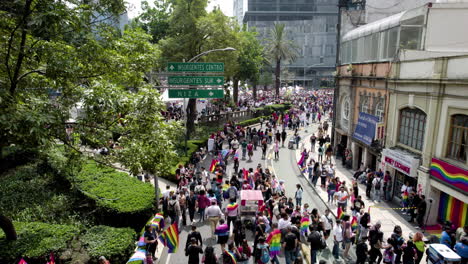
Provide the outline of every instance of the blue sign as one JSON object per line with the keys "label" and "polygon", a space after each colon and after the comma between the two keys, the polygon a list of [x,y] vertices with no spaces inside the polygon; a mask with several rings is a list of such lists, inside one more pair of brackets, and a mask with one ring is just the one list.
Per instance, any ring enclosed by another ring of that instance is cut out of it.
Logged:
{"label": "blue sign", "polygon": [[355,138],[364,143],[370,146],[375,137],[375,133],[377,124],[379,122],[379,118],[377,116],[371,115],[360,111],[358,121],[353,136]]}

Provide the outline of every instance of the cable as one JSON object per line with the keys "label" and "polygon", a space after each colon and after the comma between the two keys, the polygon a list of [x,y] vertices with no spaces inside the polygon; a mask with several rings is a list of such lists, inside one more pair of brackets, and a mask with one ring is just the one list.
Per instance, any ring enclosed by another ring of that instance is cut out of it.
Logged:
{"label": "cable", "polygon": [[395,7],[401,4],[403,1],[400,0],[400,1],[390,6],[386,7],[375,7],[368,4],[366,4],[366,7],[369,7],[375,9],[387,9]]}

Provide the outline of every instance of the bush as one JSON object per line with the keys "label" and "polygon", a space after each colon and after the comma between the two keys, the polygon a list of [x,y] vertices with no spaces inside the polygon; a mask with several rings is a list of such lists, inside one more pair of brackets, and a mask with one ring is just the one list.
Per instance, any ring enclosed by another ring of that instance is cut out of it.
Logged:
{"label": "bush", "polygon": [[20,257],[37,259],[42,258],[52,252],[59,252],[67,248],[67,243],[79,234],[79,230],[76,226],[66,225],[49,224],[38,222],[13,222],[18,235],[18,239],[14,241],[9,241],[5,240],[5,234],[0,229],[0,263],[11,263]]}
{"label": "bush", "polygon": [[[180,164],[181,165],[186,165],[189,161],[190,163],[191,158],[198,149],[207,145],[208,138],[205,139],[191,140],[187,141],[187,155],[184,153],[179,156],[179,160],[175,163],[173,165],[168,174],[169,175],[164,175],[163,177],[171,181],[175,182],[176,180],[176,171]],[[185,147],[185,142],[183,142],[179,146],[179,148],[182,148],[181,153]]]}
{"label": "bush", "polygon": [[257,117],[252,119],[245,120],[238,123],[237,124],[237,125],[244,127],[252,125],[259,123],[261,118],[264,118],[262,119],[266,120],[267,116],[259,116],[261,117]]}
{"label": "bush", "polygon": [[56,223],[69,220],[75,217],[73,210],[74,199],[69,194],[68,186],[57,184],[57,180],[53,174],[47,172],[39,173],[40,167],[36,162],[12,169],[0,177],[0,195],[1,193],[0,205],[1,211],[15,221],[26,222],[31,221],[35,221]]}
{"label": "bush", "polygon": [[94,200],[97,206],[108,210],[120,213],[133,213],[151,210],[155,196],[155,192],[153,186],[142,182],[134,178],[123,172],[119,172],[112,168],[98,165],[95,161],[88,161],[83,167],[81,171],[73,179],[78,189],[87,197]]}
{"label": "bush", "polygon": [[104,256],[114,263],[125,263],[133,252],[135,245],[134,241],[136,233],[132,228],[115,228],[101,225],[99,226],[95,226],[89,229],[80,239],[83,243],[91,258],[97,262],[100,256]]}

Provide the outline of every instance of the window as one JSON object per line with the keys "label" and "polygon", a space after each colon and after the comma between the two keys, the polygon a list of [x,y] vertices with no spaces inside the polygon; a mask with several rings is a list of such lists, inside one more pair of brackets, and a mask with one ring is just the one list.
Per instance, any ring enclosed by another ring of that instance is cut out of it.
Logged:
{"label": "window", "polygon": [[416,109],[405,108],[400,111],[400,118],[399,133],[398,142],[405,145],[418,150],[422,150],[424,141],[424,136],[426,121],[426,115],[422,110]]}
{"label": "window", "polygon": [[466,163],[467,159],[468,145],[467,140],[468,142],[468,115],[463,115],[453,115],[451,119],[450,130],[448,145],[447,153],[447,157]]}
{"label": "window", "polygon": [[383,122],[384,114],[384,104],[381,99],[377,104],[375,110],[375,115],[379,118],[379,122]]}
{"label": "window", "polygon": [[347,97],[344,99],[343,108],[343,119],[347,121],[348,119],[349,121],[350,106],[349,97]]}
{"label": "window", "polygon": [[360,111],[365,113],[369,113],[369,100],[367,96],[363,95],[361,97],[361,107]]}

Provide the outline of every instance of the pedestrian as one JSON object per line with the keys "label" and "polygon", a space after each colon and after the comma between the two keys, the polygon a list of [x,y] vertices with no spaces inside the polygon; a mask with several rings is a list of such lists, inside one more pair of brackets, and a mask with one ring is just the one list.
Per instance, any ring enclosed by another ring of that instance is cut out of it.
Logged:
{"label": "pedestrian", "polygon": [[263,138],[261,142],[262,154],[262,159],[265,159],[266,157],[267,146],[268,146],[266,138],[264,138],[264,140]]}
{"label": "pedestrian", "polygon": [[218,238],[217,243],[221,245],[222,248],[224,248],[226,243],[228,242],[229,236],[229,228],[227,224],[225,223],[224,219],[220,219],[219,221],[219,225],[216,227],[215,232]]}
{"label": "pedestrian", "polygon": [[286,231],[282,241],[282,245],[283,245],[286,263],[287,264],[293,264],[295,261],[297,257],[297,249],[299,245],[299,241],[297,237],[291,230],[292,230],[291,226],[287,226],[289,227],[286,227]]}
{"label": "pedestrian", "polygon": [[360,195],[353,201],[352,209],[353,215],[354,216],[356,216],[361,210],[365,208],[365,204]]}
{"label": "pedestrian", "polygon": [[363,264],[366,262],[368,255],[368,247],[366,243],[367,239],[367,237],[362,237],[362,238],[358,243],[356,246],[356,255],[357,257],[356,264]]}
{"label": "pedestrian", "polygon": [[211,236],[214,237],[218,221],[220,221],[220,218],[223,217],[223,214],[220,208],[217,204],[216,201],[211,201],[211,205],[206,209],[206,215],[210,223],[211,231]]}
{"label": "pedestrian", "polygon": [[320,178],[321,172],[321,170],[319,162],[316,162],[314,166],[314,170],[313,168],[314,174],[312,179],[312,183],[315,188],[317,183],[319,176]]}
{"label": "pedestrian", "polygon": [[193,224],[194,220],[194,217],[197,205],[197,198],[194,193],[194,191],[190,191],[189,197],[187,199],[187,205],[189,213],[189,217],[192,224]]}
{"label": "pedestrian", "polygon": [[[226,208],[227,220],[227,224],[230,229],[231,223],[235,223],[237,221],[240,210],[238,203],[236,202],[236,198],[230,198],[230,202],[227,206]],[[230,187],[234,187],[234,188],[236,187],[232,186]]]}
{"label": "pedestrian", "polygon": [[384,177],[384,186],[383,190],[385,199],[387,202],[390,202],[391,200],[392,180],[392,178],[389,171],[386,171]]}
{"label": "pedestrian", "polygon": [[238,248],[239,253],[240,255],[239,259],[237,263],[240,264],[248,264],[250,259],[252,255],[252,250],[248,243],[246,239],[243,239],[242,243]]}
{"label": "pedestrian", "polygon": [[344,246],[343,257],[344,259],[349,261],[351,258],[349,254],[350,246],[351,248],[352,234],[352,230],[350,220],[349,222],[350,218],[349,215],[344,215],[342,223],[343,229],[343,242]]}
{"label": "pedestrian", "polygon": [[417,259],[417,254],[416,249],[413,242],[410,240],[408,240],[406,244],[407,245],[403,247],[403,264],[414,264],[416,259]]}
{"label": "pedestrian", "polygon": [[391,236],[391,243],[393,247],[395,254],[395,264],[400,264],[401,262],[401,257],[403,253],[403,250],[404,240],[402,236],[402,230],[400,226],[398,225],[396,225]]}
{"label": "pedestrian", "polygon": [[339,191],[335,193],[335,198],[337,201],[337,206],[342,208],[343,212],[346,212],[347,204],[347,202],[349,198],[349,194],[345,191],[345,187],[341,185]]}
{"label": "pedestrian", "polygon": [[157,259],[156,258],[155,254],[158,243],[157,236],[156,232],[152,226],[153,225],[146,225],[145,228],[144,237],[144,241],[146,245],[146,248],[147,252],[150,252],[153,259]]}
{"label": "pedestrian", "polygon": [[336,223],[333,229],[333,241],[334,243],[332,251],[332,255],[334,256],[335,260],[337,260],[339,259],[340,251],[340,245],[343,241],[343,236],[341,220],[340,219],[336,219]]}
{"label": "pedestrian", "polygon": [[260,264],[267,264],[270,260],[270,252],[268,244],[265,243],[265,237],[261,236],[263,237],[259,237],[257,246],[256,248],[255,263]]}
{"label": "pedestrian", "polygon": [[205,209],[209,206],[210,202],[210,200],[206,197],[205,193],[206,192],[202,190],[198,196],[198,203],[197,203],[199,210],[200,217],[199,222],[201,222],[205,220]]}
{"label": "pedestrian", "polygon": [[322,230],[324,239],[327,240],[331,233],[332,225],[332,220],[330,216],[330,209],[326,208],[324,214],[322,214],[320,218],[321,230]]}
{"label": "pedestrian", "polygon": [[336,179],[334,178],[331,179],[330,178],[327,187],[328,200],[326,201],[330,204],[332,204],[334,201],[334,193],[335,195],[337,185],[336,184]]}
{"label": "pedestrian", "polygon": [[248,144],[246,139],[244,138],[242,141],[241,145],[242,151],[242,160],[245,160],[246,158],[247,150],[247,146]]}
{"label": "pedestrian", "polygon": [[284,144],[286,140],[287,134],[287,132],[283,129],[282,133],[281,131],[282,146],[283,148],[284,146]]}
{"label": "pedestrian", "polygon": [[380,231],[381,226],[381,222],[377,221],[375,225],[370,228],[369,235],[370,244],[371,248],[369,252],[369,264],[371,264],[375,263],[378,257],[377,264],[381,262],[383,257],[381,252],[383,237],[383,233],[384,232]]}
{"label": "pedestrian", "polygon": [[192,224],[191,227],[191,232],[187,235],[187,239],[185,247],[185,251],[188,248],[191,242],[192,238],[194,238],[197,242],[197,246],[198,244],[201,248],[203,245],[203,243],[202,238],[200,233],[196,230],[197,228],[195,224]]}
{"label": "pedestrian", "polygon": [[274,147],[275,160],[279,160],[279,141],[276,141]]}
{"label": "pedestrian", "polygon": [[298,149],[298,148],[301,138],[299,134],[296,134],[295,137],[296,149]]}
{"label": "pedestrian", "polygon": [[323,146],[319,146],[318,153],[318,160],[319,162],[323,162],[323,158],[324,150]]}
{"label": "pedestrian", "polygon": [[303,205],[302,204],[302,199],[303,189],[300,184],[296,184],[296,189],[297,187],[295,194],[296,204],[299,206]]}
{"label": "pedestrian", "polygon": [[237,260],[241,257],[240,256],[238,249],[235,247],[234,243],[230,242],[228,245],[228,249],[226,250],[223,245],[222,248],[223,251],[222,256],[222,264],[237,264]]}
{"label": "pedestrian", "polygon": [[249,156],[249,160],[250,162],[253,155],[253,152],[254,146],[252,142],[252,140],[247,146],[248,156]]}
{"label": "pedestrian", "polygon": [[385,248],[383,255],[383,263],[388,264],[394,264],[394,260],[395,256],[393,249],[393,247],[388,243],[391,241],[390,237],[387,241],[387,246]]}
{"label": "pedestrian", "polygon": [[192,237],[190,241],[191,241],[191,243],[188,247],[185,253],[185,255],[189,257],[188,262],[188,264],[198,264],[200,263],[199,256],[200,254],[204,254],[203,253],[202,247],[197,244],[197,242],[196,238]]}
{"label": "pedestrian", "polygon": [[234,242],[237,247],[241,246],[243,240],[245,240],[246,236],[246,232],[245,227],[241,220],[239,219],[238,218],[234,224],[233,233]]}
{"label": "pedestrian", "polygon": [[460,241],[455,244],[454,249],[459,256],[461,257],[461,261],[460,264],[467,264],[468,262],[468,236],[463,236]]}
{"label": "pedestrian", "polygon": [[423,240],[423,234],[420,232],[416,232],[413,237],[413,242],[416,249],[417,257],[415,261],[415,264],[419,264],[421,261],[423,257],[425,250],[425,244]]}
{"label": "pedestrian", "polygon": [[378,203],[380,203],[381,197],[381,189],[383,184],[382,183],[383,180],[382,179],[379,175],[376,175],[376,176],[373,180],[372,184],[374,189],[374,201]]}
{"label": "pedestrian", "polygon": [[424,228],[424,217],[426,213],[427,205],[427,203],[425,199],[425,195],[421,195],[419,204],[417,206],[417,216],[416,218],[419,228]]}
{"label": "pedestrian", "polygon": [[207,246],[205,249],[204,255],[202,259],[202,263],[205,264],[216,264],[218,263],[218,259],[215,253],[214,252],[214,248],[211,246]]}
{"label": "pedestrian", "polygon": [[309,244],[310,249],[311,261],[312,264],[316,264],[317,262],[317,254],[322,248],[322,241],[324,241],[320,233],[317,229],[317,226],[311,225],[309,227],[310,233],[308,237],[307,236],[307,241]]}
{"label": "pedestrian", "polygon": [[367,173],[366,184],[366,197],[371,200],[372,199],[371,195],[373,184],[374,176],[374,172],[369,172]]}
{"label": "pedestrian", "polygon": [[316,138],[315,134],[312,134],[310,138],[311,147],[311,151],[314,152],[315,152]]}

